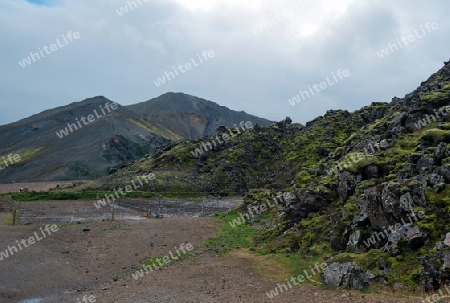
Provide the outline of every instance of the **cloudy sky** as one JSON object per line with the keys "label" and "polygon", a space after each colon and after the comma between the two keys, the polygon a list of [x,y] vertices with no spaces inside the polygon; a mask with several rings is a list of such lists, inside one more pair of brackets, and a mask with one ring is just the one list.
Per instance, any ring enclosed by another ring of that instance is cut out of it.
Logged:
{"label": "cloudy sky", "polygon": [[[117,0],[0,0],[0,67],[0,124],[6,124],[45,110],[94,96],[102,95],[123,105],[145,101],[167,92],[182,92],[207,99],[236,110],[240,110],[273,120],[280,120],[289,115],[295,122],[304,123],[332,109],[355,110],[374,101],[389,101],[395,96],[402,97],[414,89],[442,66],[450,57],[450,2],[446,0],[419,1],[415,0],[282,0],[278,1],[260,0],[138,0],[133,1]],[[181,65],[184,72],[178,71],[178,76],[157,86],[154,81]],[[303,91],[309,91],[310,96],[293,106],[287,101]],[[200,63],[198,56],[205,50],[214,52],[214,57]],[[43,58],[30,58],[30,52],[34,53],[43,52]],[[337,76],[338,70],[348,70],[347,77]],[[191,70],[182,67],[191,62]]]}

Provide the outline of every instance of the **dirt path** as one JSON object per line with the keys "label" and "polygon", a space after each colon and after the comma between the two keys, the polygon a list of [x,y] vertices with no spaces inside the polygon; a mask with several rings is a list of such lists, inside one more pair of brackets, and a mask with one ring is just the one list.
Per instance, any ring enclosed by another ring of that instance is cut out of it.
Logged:
{"label": "dirt path", "polygon": [[[246,253],[237,253],[224,257],[211,256],[201,248],[201,244],[216,233],[219,222],[212,218],[185,218],[148,219],[128,222],[97,222],[60,227],[58,231],[23,250],[8,257],[0,262],[0,302],[19,302],[25,299],[44,298],[33,302],[82,302],[83,296],[95,296],[96,302],[131,302],[136,303],[159,302],[281,302],[400,302],[394,300],[351,297],[338,291],[320,289],[310,286],[296,287],[283,292],[270,301],[265,293],[276,287],[276,283],[264,280],[258,273],[254,272],[253,257]],[[144,260],[157,256],[165,256],[179,248],[183,244],[191,244],[195,247],[194,256],[171,264],[162,270],[151,271],[136,280],[132,276]],[[35,231],[39,232],[40,226],[0,226],[0,252],[20,239],[32,236]]]}

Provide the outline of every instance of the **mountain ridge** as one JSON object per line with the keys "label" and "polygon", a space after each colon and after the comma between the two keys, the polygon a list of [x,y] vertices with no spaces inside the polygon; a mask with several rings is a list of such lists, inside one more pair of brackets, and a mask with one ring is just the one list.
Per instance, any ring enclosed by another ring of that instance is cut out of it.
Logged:
{"label": "mountain ridge", "polygon": [[[108,174],[109,170],[138,159],[147,154],[152,153],[159,147],[178,141],[184,140],[183,134],[198,137],[205,135],[205,130],[190,130],[195,126],[191,123],[178,124],[174,121],[167,125],[154,125],[136,111],[116,103],[103,96],[96,96],[44,111],[12,123],[0,126],[0,156],[16,153],[21,155],[22,161],[11,166],[0,174],[0,181],[4,182],[19,181],[43,181],[85,179],[94,179]],[[234,111],[227,109],[215,112],[213,116],[206,112],[196,112],[188,107],[184,109],[174,108],[179,116],[190,114],[198,115],[206,123],[222,116],[234,115]],[[268,120],[258,118],[260,122],[267,125],[272,123]],[[117,108],[113,110],[109,107],[113,104],[117,104]],[[246,114],[242,116],[249,120],[252,116]],[[212,133],[212,128],[208,128],[208,132]],[[177,98],[178,94],[172,97]],[[225,119],[220,118],[226,123]]]}

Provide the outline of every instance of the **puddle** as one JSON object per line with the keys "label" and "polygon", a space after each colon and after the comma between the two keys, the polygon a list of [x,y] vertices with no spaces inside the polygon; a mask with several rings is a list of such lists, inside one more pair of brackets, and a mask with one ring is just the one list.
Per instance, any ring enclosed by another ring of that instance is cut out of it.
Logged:
{"label": "puddle", "polygon": [[38,303],[44,300],[42,299],[44,298],[36,298],[32,299],[28,299],[18,302],[19,303]]}
{"label": "puddle", "polygon": [[[209,216],[223,212],[227,212],[233,207],[239,204],[239,200],[187,201],[176,201],[172,200],[161,201],[161,206],[158,201],[144,200],[117,200],[115,210],[115,220],[120,221],[132,221],[145,220],[148,212],[155,216],[159,214],[163,217],[192,217]],[[111,220],[111,215],[112,205],[107,205],[98,209],[93,204],[94,201],[75,201],[65,202],[50,201],[46,202],[30,202],[22,203],[19,215],[20,224],[29,225],[76,223],[77,222],[107,221]]]}

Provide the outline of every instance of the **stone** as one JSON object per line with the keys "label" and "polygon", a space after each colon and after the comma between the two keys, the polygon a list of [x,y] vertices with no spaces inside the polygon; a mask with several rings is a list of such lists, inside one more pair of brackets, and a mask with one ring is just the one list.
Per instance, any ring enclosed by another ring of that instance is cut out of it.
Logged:
{"label": "stone", "polygon": [[450,233],[447,233],[445,237],[444,243],[446,246],[450,246]]}
{"label": "stone", "polygon": [[354,247],[356,247],[358,244],[361,238],[361,232],[358,230],[355,231],[351,233],[348,241],[347,246]]}
{"label": "stone", "polygon": [[349,289],[361,290],[369,285],[367,275],[357,263],[353,262],[341,263],[335,262],[329,266],[324,270],[323,275],[324,285],[336,287],[348,288]]}

